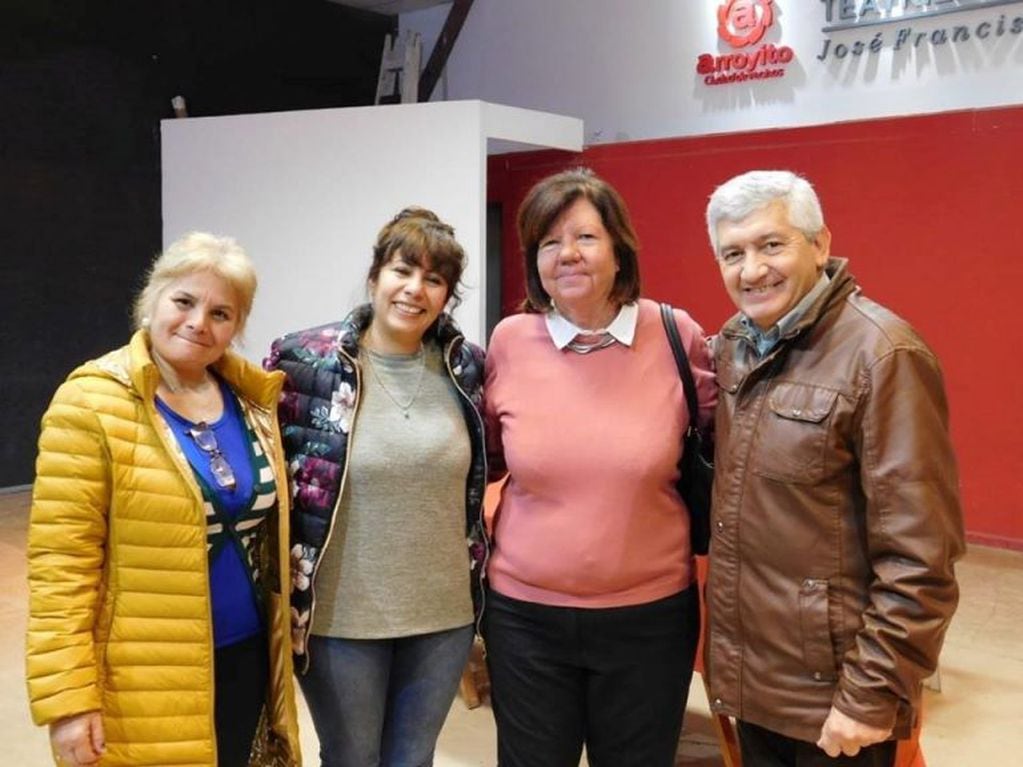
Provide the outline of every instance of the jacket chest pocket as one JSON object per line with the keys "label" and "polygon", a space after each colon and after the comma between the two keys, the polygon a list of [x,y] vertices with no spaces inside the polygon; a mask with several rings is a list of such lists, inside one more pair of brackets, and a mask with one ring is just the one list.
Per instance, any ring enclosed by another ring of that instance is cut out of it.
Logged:
{"label": "jacket chest pocket", "polygon": [[797,484],[809,484],[818,481],[824,475],[830,425],[838,394],[836,390],[803,384],[786,382],[775,384],[767,396],[767,401],[758,425],[757,444],[751,468],[757,475]]}

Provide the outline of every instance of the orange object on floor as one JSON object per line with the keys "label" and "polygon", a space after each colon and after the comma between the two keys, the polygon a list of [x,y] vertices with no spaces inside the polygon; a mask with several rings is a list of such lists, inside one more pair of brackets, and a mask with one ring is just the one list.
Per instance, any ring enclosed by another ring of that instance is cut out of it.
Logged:
{"label": "orange object on floor", "polygon": [[469,710],[479,707],[486,699],[489,694],[490,684],[486,666],[483,656],[483,644],[478,638],[473,644],[467,663],[463,671],[459,687],[459,693],[464,703]]}
{"label": "orange object on floor", "polygon": [[[725,767],[742,767],[742,761],[735,724],[729,715],[710,713],[713,728],[717,737],[719,748]],[[704,643],[707,625],[706,604],[703,597],[707,575],[708,563],[706,557],[695,557],[697,577],[697,585],[700,595],[700,609],[701,627],[694,667],[694,671],[700,674],[709,703],[711,699],[710,692],[704,672]]]}
{"label": "orange object on floor", "polygon": [[921,710],[917,723],[913,730],[909,739],[898,741],[895,762],[895,767],[926,767],[920,739],[923,717],[923,711]]}
{"label": "orange object on floor", "polygon": [[488,535],[492,535],[493,531],[493,521],[497,506],[500,500],[501,491],[506,480],[506,478],[487,485],[484,500],[484,520]]}
{"label": "orange object on floor", "polygon": [[[485,661],[483,657],[482,644],[478,639],[474,644],[470,657],[463,671],[459,686],[459,694],[468,709],[478,708],[489,693],[489,678]],[[484,520],[489,534],[492,530],[493,516],[500,497],[500,492],[504,480],[487,485],[484,501]]]}

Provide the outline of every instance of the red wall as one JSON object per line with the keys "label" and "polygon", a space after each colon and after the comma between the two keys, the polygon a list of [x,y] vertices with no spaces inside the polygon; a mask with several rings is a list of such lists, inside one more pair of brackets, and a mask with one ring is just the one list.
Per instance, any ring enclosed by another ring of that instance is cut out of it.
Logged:
{"label": "red wall", "polygon": [[639,237],[644,296],[683,305],[711,333],[734,311],[723,291],[706,236],[703,216],[707,197],[719,182],[749,169],[790,169],[810,178],[819,193],[833,238],[832,254],[850,258],[850,268],[867,294],[909,320],[937,352],[945,371],[969,537],[974,542],[1023,549],[1023,441],[1021,437],[1023,368],[1013,337],[1023,328],[1023,106],[750,133],[596,146],[579,153],[541,152],[494,157],[489,166],[489,200],[503,203],[503,311],[510,314],[523,296],[522,268],[514,222],[516,208],[530,185],[546,174],[574,165],[587,165],[613,184],[628,202]]}

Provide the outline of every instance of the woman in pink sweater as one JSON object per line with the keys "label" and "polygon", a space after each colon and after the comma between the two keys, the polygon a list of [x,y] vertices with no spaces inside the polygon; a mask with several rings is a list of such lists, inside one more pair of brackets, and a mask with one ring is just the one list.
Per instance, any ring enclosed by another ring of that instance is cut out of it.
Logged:
{"label": "woman in pink sweater", "polygon": [[[584,743],[592,767],[668,767],[673,765],[700,627],[687,510],[675,489],[682,440],[690,415],[656,302],[640,298],[637,241],[623,201],[612,187],[584,168],[546,177],[530,191],[519,210],[518,229],[525,257],[527,288],[525,313],[507,318],[496,327],[489,346],[485,387],[485,410],[492,479],[508,474],[494,522],[493,547],[487,574],[490,588],[484,621],[501,767],[577,767]],[[711,422],[717,388],[702,330],[684,311],[674,315],[697,382],[700,424]]]}

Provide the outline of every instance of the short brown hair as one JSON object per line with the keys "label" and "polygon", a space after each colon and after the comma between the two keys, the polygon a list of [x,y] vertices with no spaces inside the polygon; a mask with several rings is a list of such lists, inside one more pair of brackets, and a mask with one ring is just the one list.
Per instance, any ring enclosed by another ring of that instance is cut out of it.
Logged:
{"label": "short brown hair", "polygon": [[380,230],[373,251],[373,256],[368,275],[368,282],[376,282],[381,270],[392,258],[395,252],[400,251],[401,258],[405,263],[435,272],[445,280],[448,290],[447,297],[456,307],[461,300],[460,282],[465,266],[465,252],[455,238],[453,227],[445,223],[433,212],[425,208],[412,206],[402,210]]}
{"label": "short brown hair", "polygon": [[540,242],[560,215],[578,199],[584,198],[594,206],[600,215],[604,226],[612,238],[618,268],[609,298],[620,306],[638,300],[640,293],[640,278],[638,260],[638,239],[632,226],[627,208],[619,193],[609,184],[587,168],[579,167],[548,176],[532,187],[519,208],[517,221],[519,237],[525,263],[527,297],[521,306],[525,312],[543,313],[552,307],[551,298],[542,285],[538,269],[538,248]]}

